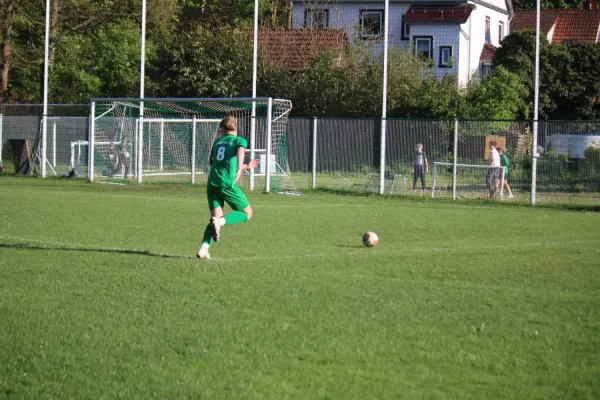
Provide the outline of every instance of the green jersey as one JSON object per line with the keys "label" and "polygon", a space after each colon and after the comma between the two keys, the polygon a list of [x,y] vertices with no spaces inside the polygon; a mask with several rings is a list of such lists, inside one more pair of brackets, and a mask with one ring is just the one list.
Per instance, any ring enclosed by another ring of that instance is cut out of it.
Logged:
{"label": "green jersey", "polygon": [[508,175],[509,168],[510,162],[506,154],[503,153],[500,157],[501,164],[504,168],[505,175]]}
{"label": "green jersey", "polygon": [[208,184],[218,187],[227,188],[233,187],[238,168],[238,161],[237,152],[239,147],[247,148],[248,144],[246,139],[232,135],[225,135],[214,142],[211,153],[212,164],[208,180]]}

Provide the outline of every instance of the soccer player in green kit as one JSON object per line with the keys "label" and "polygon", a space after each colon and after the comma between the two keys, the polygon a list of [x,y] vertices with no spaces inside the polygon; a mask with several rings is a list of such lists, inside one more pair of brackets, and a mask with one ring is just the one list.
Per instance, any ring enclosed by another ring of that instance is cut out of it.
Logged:
{"label": "soccer player in green kit", "polygon": [[[244,170],[255,168],[258,164],[258,160],[250,160],[248,164],[244,164],[245,149],[248,145],[247,140],[237,136],[237,121],[235,117],[229,116],[224,118],[220,123],[220,127],[223,131],[223,136],[215,141],[212,148],[210,159],[211,167],[207,187],[207,196],[211,215],[211,219],[204,232],[203,240],[196,256],[201,259],[210,259],[209,248],[213,241],[219,241],[221,227],[225,225],[231,225],[247,221],[251,219],[253,212],[245,195],[237,184]],[[226,201],[234,210],[224,216],[223,208]]]}

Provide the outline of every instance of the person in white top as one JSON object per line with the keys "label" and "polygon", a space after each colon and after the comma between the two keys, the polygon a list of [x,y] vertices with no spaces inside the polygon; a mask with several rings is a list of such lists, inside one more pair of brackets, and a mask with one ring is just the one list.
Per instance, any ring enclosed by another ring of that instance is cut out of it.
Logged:
{"label": "person in white top", "polygon": [[[488,170],[487,178],[488,194],[488,198],[493,198],[497,189],[500,187],[500,182],[501,168],[494,168]],[[496,148],[496,142],[492,140],[489,143],[490,150],[489,161],[489,166],[497,167],[501,167],[500,156]]]}

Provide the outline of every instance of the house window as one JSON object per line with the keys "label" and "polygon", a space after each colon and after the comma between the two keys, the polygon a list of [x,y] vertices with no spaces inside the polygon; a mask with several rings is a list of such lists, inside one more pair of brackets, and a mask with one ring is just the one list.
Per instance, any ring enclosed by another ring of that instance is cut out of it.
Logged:
{"label": "house window", "polygon": [[414,38],[415,50],[415,54],[425,60],[433,58],[433,36],[415,36]]}
{"label": "house window", "polygon": [[410,38],[410,24],[403,21],[402,23],[401,40],[409,40]]}
{"label": "house window", "polygon": [[490,17],[486,17],[485,22],[485,42],[489,44],[491,44],[491,22]]}
{"label": "house window", "polygon": [[480,66],[480,74],[481,78],[487,77],[491,72],[492,66],[491,62],[482,62]]}
{"label": "house window", "polygon": [[329,24],[329,9],[305,9],[304,23],[304,27],[307,28],[312,29],[327,28]]}
{"label": "house window", "polygon": [[564,40],[563,44],[566,46],[572,45],[576,44],[576,40],[572,39],[566,39],[568,40]]}
{"label": "house window", "polygon": [[498,43],[500,44],[504,38],[504,24],[503,22],[499,22],[498,33]]}
{"label": "house window", "polygon": [[384,10],[360,10],[361,33],[363,38],[378,37],[383,35],[383,20]]}
{"label": "house window", "polygon": [[446,68],[448,68],[452,66],[452,46],[440,46],[439,49],[439,67]]}

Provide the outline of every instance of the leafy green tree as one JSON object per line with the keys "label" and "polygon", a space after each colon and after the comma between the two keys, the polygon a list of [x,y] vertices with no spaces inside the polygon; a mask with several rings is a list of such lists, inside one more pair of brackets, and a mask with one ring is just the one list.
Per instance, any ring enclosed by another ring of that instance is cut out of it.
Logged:
{"label": "leafy green tree", "polygon": [[[539,109],[540,117],[546,119],[589,119],[598,117],[598,105],[594,103],[594,99],[600,92],[598,75],[599,71],[598,61],[600,56],[600,46],[592,44],[581,44],[569,46],[550,44],[542,37],[540,44],[540,66]],[[527,89],[525,100],[529,105],[532,114],[534,87],[535,34],[529,31],[509,34],[495,53],[494,64],[503,66],[508,70],[517,74],[521,82]]]}
{"label": "leafy green tree", "polygon": [[519,119],[528,119],[530,115],[528,105],[525,100],[527,92],[520,80],[518,75],[508,71],[505,67],[498,66],[487,76],[478,81],[473,82],[468,85],[463,96],[462,102],[459,115],[461,119],[480,120],[488,120],[505,121]]}
{"label": "leafy green tree", "polygon": [[[527,96],[524,100],[533,108],[534,80],[535,34],[530,31],[524,31],[507,35],[497,50],[492,63],[496,66],[501,66],[518,75],[521,82],[527,89]],[[552,47],[545,38],[540,38],[540,69],[539,106],[540,117],[547,118],[556,107],[550,93],[563,90],[560,75],[560,66],[564,64],[564,58],[569,54],[564,52],[564,48]]]}
{"label": "leafy green tree", "polygon": [[419,118],[432,118],[447,119],[456,118],[461,96],[455,75],[450,74],[445,76],[441,80],[433,76],[429,77],[423,80],[417,80],[411,91],[410,96],[400,107],[394,109],[389,113],[390,117]]}
{"label": "leafy green tree", "polygon": [[251,44],[247,36],[247,32],[224,27],[218,30],[211,30],[199,26],[193,31],[180,35],[176,41],[162,44],[157,50],[158,57],[155,64],[149,70],[149,74],[153,82],[148,88],[149,93],[156,96],[179,97],[227,97],[249,95],[251,91],[252,57]]}
{"label": "leafy green tree", "polygon": [[[55,62],[52,67],[51,80],[51,96],[54,102],[88,102],[90,97],[99,96],[122,97],[137,97],[139,93],[140,47],[140,37],[135,23],[130,21],[116,25],[111,24],[100,29],[94,36],[82,35],[72,35],[66,36],[58,43],[57,48]],[[154,49],[151,41],[146,41],[148,63],[154,59]]]}
{"label": "leafy green tree", "polygon": [[570,63],[563,68],[564,74],[560,77],[564,84],[560,86],[566,90],[553,93],[555,97],[556,107],[552,114],[552,118],[557,119],[600,119],[600,105],[596,100],[600,93],[600,44],[580,43],[568,47],[567,49],[570,55]]}

